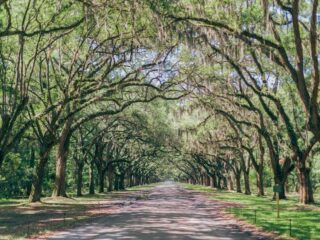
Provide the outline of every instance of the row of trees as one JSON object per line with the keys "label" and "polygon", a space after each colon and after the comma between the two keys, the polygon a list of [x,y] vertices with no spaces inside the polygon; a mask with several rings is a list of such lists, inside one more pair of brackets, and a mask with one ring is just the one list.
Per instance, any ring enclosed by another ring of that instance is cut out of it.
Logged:
{"label": "row of trees", "polygon": [[160,6],[154,5],[155,12],[170,22],[192,49],[193,53],[192,58],[200,57],[193,61],[202,81],[198,79],[189,83],[197,88],[191,101],[197,101],[191,106],[207,113],[202,124],[210,122],[214,125],[207,132],[197,139],[193,146],[198,146],[195,152],[190,153],[193,160],[189,168],[194,180],[199,164],[209,177],[216,174],[223,179],[221,171],[233,172],[239,186],[239,176],[243,171],[246,194],[250,193],[248,182],[249,171],[251,167],[256,171],[259,194],[263,196],[263,173],[266,165],[270,167],[273,174],[274,184],[278,184],[282,189],[280,197],[285,198],[285,185],[290,173],[297,172],[300,196],[300,202],[306,204],[314,202],[311,172],[318,153],[320,132],[319,117],[319,64],[318,1],[303,1],[299,0],[285,1],[257,1],[185,1],[165,2]]}
{"label": "row of trees", "polygon": [[[180,99],[184,94],[178,86],[179,81],[176,77],[174,64],[170,58],[172,46],[158,46],[156,41],[157,31],[152,24],[154,20],[145,15],[147,10],[140,8],[139,2],[129,1],[122,3],[115,1],[47,1],[28,0],[24,1],[0,1],[0,75],[1,81],[0,94],[1,98],[0,103],[1,118],[0,123],[0,165],[2,180],[0,186],[2,195],[21,195],[24,188],[31,202],[39,201],[43,193],[42,186],[54,177],[54,185],[52,189],[52,196],[67,196],[68,174],[74,167],[78,195],[81,195],[83,182],[82,177],[84,166],[88,166],[90,194],[94,192],[94,178],[98,177],[100,186],[99,191],[104,191],[104,178],[108,171],[109,190],[124,188],[125,177],[129,186],[157,179],[156,175],[152,177],[151,171],[157,169],[157,163],[149,161],[152,155],[156,156],[156,150],[161,144],[151,140],[152,134],[158,134],[149,130],[149,122],[139,113],[139,109],[135,108],[136,114],[123,113],[127,110],[131,111],[135,104],[152,102],[157,99]],[[10,167],[15,167],[23,179],[10,179],[15,174]],[[14,187],[18,181],[23,188]]]}
{"label": "row of trees", "polygon": [[[241,175],[245,186],[245,193],[250,194],[250,169],[256,171],[258,195],[264,195],[266,183],[265,174],[270,172],[274,183],[281,187],[281,199],[286,197],[285,187],[291,174],[296,174],[295,182],[300,193],[300,203],[314,203],[313,193],[317,179],[312,176],[316,171],[320,136],[318,42],[318,1],[298,0],[254,0],[220,1],[207,0],[177,1],[128,0],[120,3],[116,1],[67,1],[25,0],[17,2],[0,0],[0,112],[0,151],[1,193],[21,195],[21,189],[25,189],[32,202],[40,200],[42,194],[52,190],[52,196],[67,196],[67,187],[73,185],[78,195],[82,194],[83,183],[87,183],[89,192],[94,193],[94,183],[99,182],[99,191],[104,191],[104,182],[107,177],[109,190],[170,176],[200,182],[223,188],[235,181],[237,191],[241,191]],[[180,100],[171,104],[156,99]]]}

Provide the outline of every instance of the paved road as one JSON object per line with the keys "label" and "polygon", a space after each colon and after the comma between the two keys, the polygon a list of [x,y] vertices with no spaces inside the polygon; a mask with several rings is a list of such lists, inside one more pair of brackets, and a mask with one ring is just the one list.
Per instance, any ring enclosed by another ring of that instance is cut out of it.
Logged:
{"label": "paved road", "polygon": [[78,226],[71,230],[58,233],[48,239],[53,240],[61,239],[68,240],[84,239],[127,240],[134,240],[138,239],[145,240],[153,240],[186,239],[210,240],[212,239],[227,240],[234,239],[238,240],[261,239],[268,239],[246,231],[241,231],[237,225],[236,220],[231,219],[223,215],[221,211],[222,203],[211,201],[204,196],[200,194],[188,191],[175,184],[166,183],[159,186],[151,190],[146,197],[123,206],[120,210],[115,213],[98,218],[93,222]]}

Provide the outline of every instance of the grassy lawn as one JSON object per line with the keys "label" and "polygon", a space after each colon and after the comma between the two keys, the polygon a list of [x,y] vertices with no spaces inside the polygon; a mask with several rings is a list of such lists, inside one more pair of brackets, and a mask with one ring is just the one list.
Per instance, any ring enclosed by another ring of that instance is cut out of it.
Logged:
{"label": "grassy lawn", "polygon": [[136,196],[133,199],[139,200],[139,197],[143,196],[143,191],[153,188],[156,185],[146,185],[129,188],[125,191],[121,191],[91,195],[85,195],[81,197],[73,197],[70,194],[70,198],[43,198],[41,203],[29,204],[27,199],[0,199],[0,239],[23,239],[30,236],[49,232],[54,230],[66,228],[70,227],[75,224],[84,221],[90,221],[94,218],[102,215],[111,213],[114,208],[120,206],[123,201],[133,195]]}
{"label": "grassy lawn", "polygon": [[[296,239],[301,239],[305,240],[310,239],[320,239],[320,209],[319,205],[305,206],[298,204],[297,197],[296,195],[290,195],[287,200],[280,200],[280,219],[277,218],[275,201],[272,201],[272,195],[270,189],[268,192],[269,194],[265,197],[258,197],[254,195],[249,196],[239,193],[224,191],[218,191],[209,187],[201,186],[197,185],[183,184],[186,189],[193,190],[206,193],[213,199],[221,200],[239,204],[243,206],[228,208],[227,211],[248,222],[256,225],[268,231],[273,231],[278,233],[285,239],[290,239],[290,220],[291,222],[291,236]],[[320,195],[316,195],[318,203],[320,199]]]}

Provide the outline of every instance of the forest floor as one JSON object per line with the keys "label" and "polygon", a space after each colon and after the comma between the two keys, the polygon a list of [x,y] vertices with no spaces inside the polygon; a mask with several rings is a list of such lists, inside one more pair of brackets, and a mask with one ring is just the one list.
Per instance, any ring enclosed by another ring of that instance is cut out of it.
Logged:
{"label": "forest floor", "polygon": [[136,201],[129,202],[121,207],[99,217],[93,221],[80,223],[71,228],[38,237],[37,239],[45,239],[54,240],[61,239],[65,240],[92,239],[134,239],[147,240],[192,239],[205,240],[210,239],[229,240],[233,239],[240,240],[267,239],[276,239],[275,235],[264,233],[253,226],[249,225],[242,221],[237,220],[231,215],[224,212],[227,207],[237,206],[237,204],[224,202],[217,200],[210,200],[205,194],[194,191],[187,190],[180,185],[172,183],[164,183],[151,189],[141,192],[138,196],[134,193]]}
{"label": "forest floor", "polygon": [[189,190],[197,191],[207,195],[208,198],[230,203],[237,203],[237,206],[232,206],[226,209],[227,212],[238,218],[265,230],[279,234],[284,239],[290,239],[290,234],[294,239],[313,240],[320,239],[320,194],[315,194],[315,199],[318,204],[310,205],[302,205],[298,203],[298,194],[290,194],[287,196],[287,200],[280,200],[280,210],[279,219],[277,216],[277,207],[276,202],[271,199],[273,194],[271,189],[266,189],[266,196],[262,197],[259,197],[254,194],[250,195],[246,195],[242,193],[237,193],[229,191],[219,191],[210,187],[207,187],[198,185],[182,184],[183,187]]}
{"label": "forest floor", "polygon": [[149,186],[134,187],[123,191],[90,195],[86,195],[82,197],[70,198],[43,198],[40,203],[29,204],[27,199],[0,199],[0,240],[7,239],[23,239],[45,233],[60,229],[71,227],[76,223],[92,221],[96,218],[114,211],[124,205],[136,200],[146,190],[155,186],[153,185],[147,185]]}

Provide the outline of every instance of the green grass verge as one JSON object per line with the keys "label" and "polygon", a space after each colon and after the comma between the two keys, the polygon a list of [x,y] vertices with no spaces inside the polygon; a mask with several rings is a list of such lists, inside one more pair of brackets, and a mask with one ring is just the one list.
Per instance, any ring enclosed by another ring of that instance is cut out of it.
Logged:
{"label": "green grass verge", "polygon": [[317,205],[306,206],[298,204],[297,197],[294,195],[290,195],[287,200],[280,200],[280,218],[277,219],[276,202],[272,200],[272,197],[269,190],[269,195],[262,197],[258,197],[254,195],[247,195],[239,193],[224,191],[219,191],[212,188],[203,186],[186,184],[181,185],[187,189],[207,193],[210,198],[224,201],[241,205],[241,207],[231,207],[225,210],[241,219],[262,228],[267,231],[272,231],[277,233],[285,239],[290,239],[290,220],[291,222],[291,237],[297,239],[309,240],[320,239],[320,207]]}

